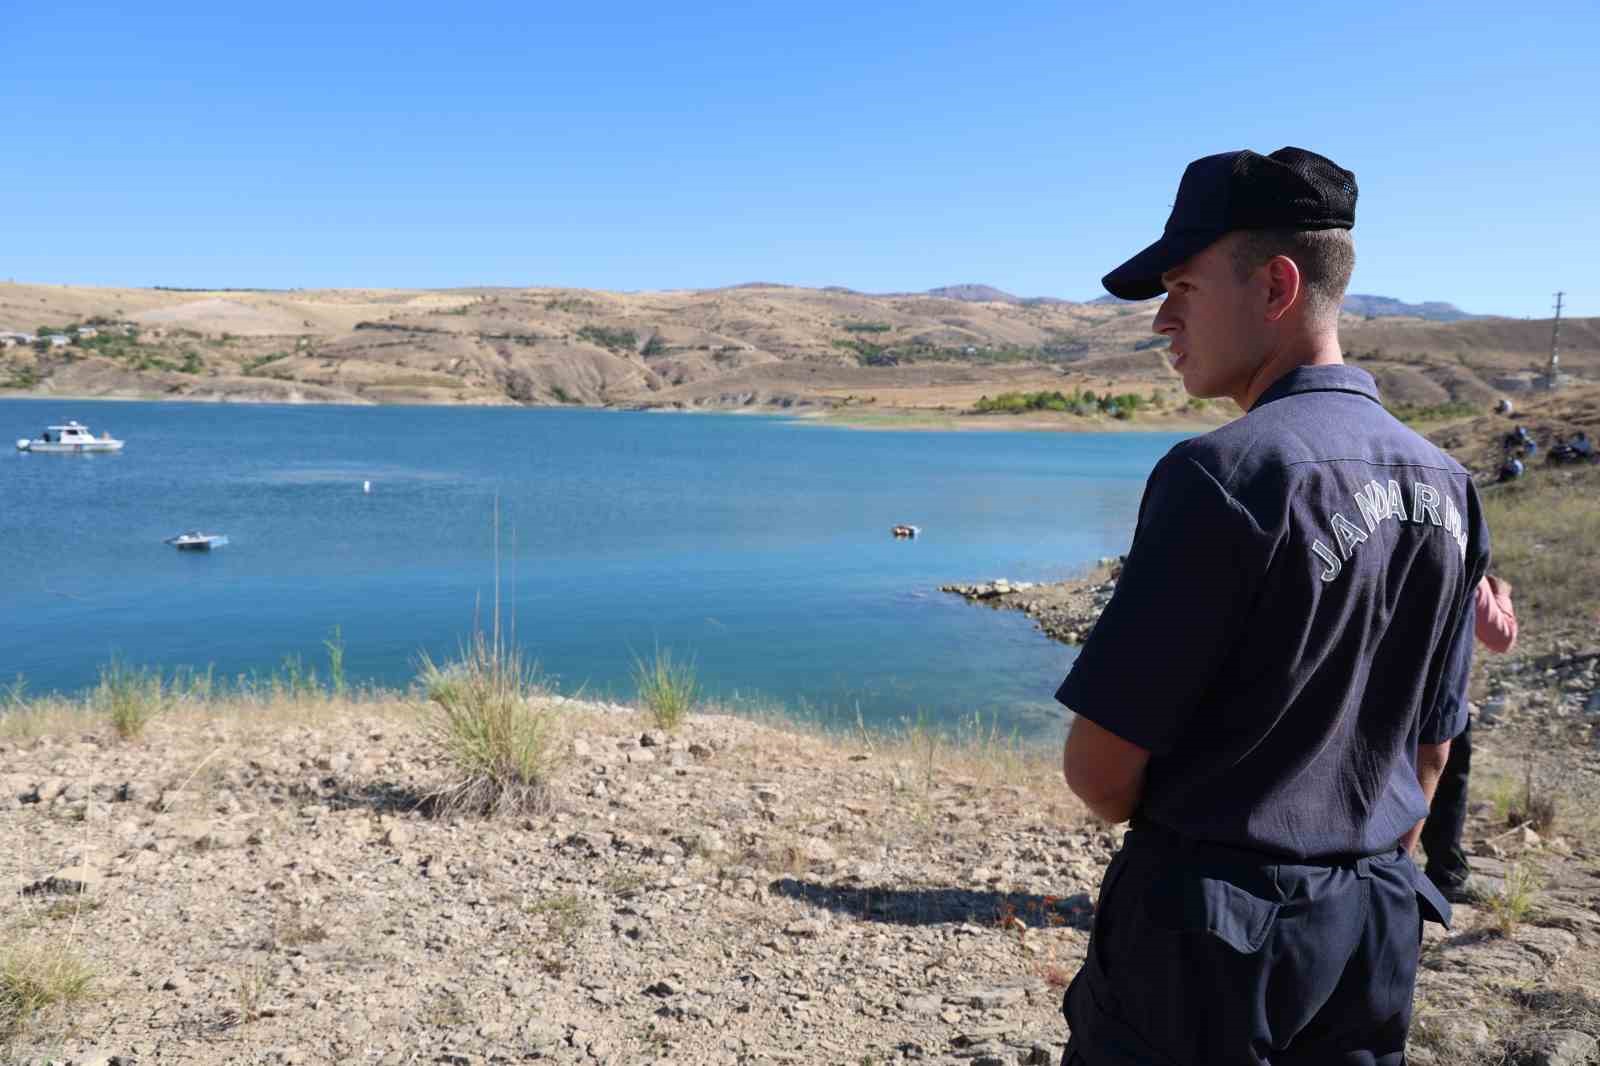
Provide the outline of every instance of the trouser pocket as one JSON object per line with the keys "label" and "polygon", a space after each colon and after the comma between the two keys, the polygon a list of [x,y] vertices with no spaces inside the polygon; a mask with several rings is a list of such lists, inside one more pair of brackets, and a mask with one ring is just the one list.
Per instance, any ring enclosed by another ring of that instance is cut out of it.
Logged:
{"label": "trouser pocket", "polygon": [[1154,927],[1173,933],[1205,934],[1240,954],[1251,954],[1260,950],[1279,912],[1280,903],[1256,895],[1229,881],[1179,870],[1155,881],[1146,893],[1144,913]]}

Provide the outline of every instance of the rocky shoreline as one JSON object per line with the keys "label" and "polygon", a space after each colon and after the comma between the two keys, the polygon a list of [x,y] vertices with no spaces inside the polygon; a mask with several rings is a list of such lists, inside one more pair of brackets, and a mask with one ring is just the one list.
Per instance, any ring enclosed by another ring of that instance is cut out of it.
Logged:
{"label": "rocky shoreline", "polygon": [[1082,577],[1054,583],[1015,582],[1002,578],[975,584],[949,584],[940,586],[940,591],[961,596],[969,602],[997,609],[1019,610],[1027,614],[1048,637],[1069,645],[1083,644],[1112,595],[1122,566],[1122,557],[1101,558],[1089,573]]}

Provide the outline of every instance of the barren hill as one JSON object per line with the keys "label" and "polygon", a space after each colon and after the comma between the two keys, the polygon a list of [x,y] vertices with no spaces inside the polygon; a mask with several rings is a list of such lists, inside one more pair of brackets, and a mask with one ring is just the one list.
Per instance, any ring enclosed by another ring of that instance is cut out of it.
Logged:
{"label": "barren hill", "polygon": [[[683,408],[841,408],[964,411],[983,395],[1087,388],[1180,400],[1176,378],[1165,365],[1165,342],[1149,333],[1155,303],[1074,303],[985,296],[973,286],[952,287],[946,294],[869,295],[846,290],[754,284],[716,290],[627,293],[563,289],[185,291],[0,284],[0,331],[41,335],[0,349],[0,389],[16,394],[235,400],[505,404],[573,404]],[[1525,387],[1549,353],[1550,322],[1487,318],[1454,322],[1345,316],[1346,349],[1377,374],[1394,401],[1416,407],[1482,403],[1500,392]],[[1563,369],[1574,376],[1600,378],[1600,319],[1578,319],[1563,324]],[[53,331],[69,338],[57,347],[41,337]]]}

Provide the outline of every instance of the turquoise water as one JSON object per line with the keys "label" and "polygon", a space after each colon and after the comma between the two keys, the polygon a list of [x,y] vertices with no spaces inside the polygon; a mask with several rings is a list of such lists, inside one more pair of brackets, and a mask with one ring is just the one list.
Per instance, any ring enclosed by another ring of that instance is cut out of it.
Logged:
{"label": "turquoise water", "polygon": [[[0,436],[14,440],[71,417],[128,442],[120,455],[60,456],[5,452],[0,470],[0,682],[22,673],[31,692],[81,690],[113,655],[135,665],[212,667],[223,678],[277,669],[287,655],[324,668],[323,638],[341,628],[350,678],[400,686],[414,676],[418,652],[448,657],[494,602],[494,500],[500,499],[501,602],[520,642],[562,690],[631,699],[631,657],[661,647],[692,658],[707,689],[719,698],[880,724],[919,714],[943,723],[979,711],[1025,733],[1053,730],[1061,719],[1050,697],[1073,653],[1038,634],[1022,614],[975,608],[936,590],[944,582],[991,578],[1054,579],[1126,547],[1146,473],[1178,436],[1143,434],[857,432],[773,418],[566,410],[222,405],[0,400]],[[209,554],[178,553],[161,540],[194,527],[229,535],[231,546]],[[923,527],[918,541],[894,541],[887,530],[900,521]]]}

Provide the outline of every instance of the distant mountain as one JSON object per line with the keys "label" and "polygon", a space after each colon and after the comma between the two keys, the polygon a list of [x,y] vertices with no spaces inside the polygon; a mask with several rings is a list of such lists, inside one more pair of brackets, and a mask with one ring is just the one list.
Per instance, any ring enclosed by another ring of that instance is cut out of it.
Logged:
{"label": "distant mountain", "polygon": [[1043,306],[1066,305],[1074,302],[1056,297],[1019,297],[991,286],[979,284],[962,284],[926,290],[925,295],[968,302],[1001,303],[1016,306]]}
{"label": "distant mountain", "polygon": [[[1366,294],[1349,294],[1343,302],[1342,309],[1347,313],[1369,318],[1392,317],[1409,317],[1441,322],[1450,322],[1494,317],[1467,313],[1447,302],[1431,301],[1416,304],[1408,303],[1389,297]],[[1125,300],[1109,294],[1104,294],[1085,302],[1091,305],[1116,305],[1135,302]]]}
{"label": "distant mountain", "polygon": [[995,302],[1016,305],[1023,303],[1021,298],[988,285],[978,284],[959,284],[926,290],[928,296],[958,300],[968,302]]}
{"label": "distant mountain", "polygon": [[1430,301],[1414,304],[1383,296],[1363,294],[1350,294],[1345,297],[1341,308],[1347,313],[1373,318],[1382,317],[1412,317],[1441,322],[1449,322],[1492,317],[1464,312],[1450,303],[1439,301]]}

